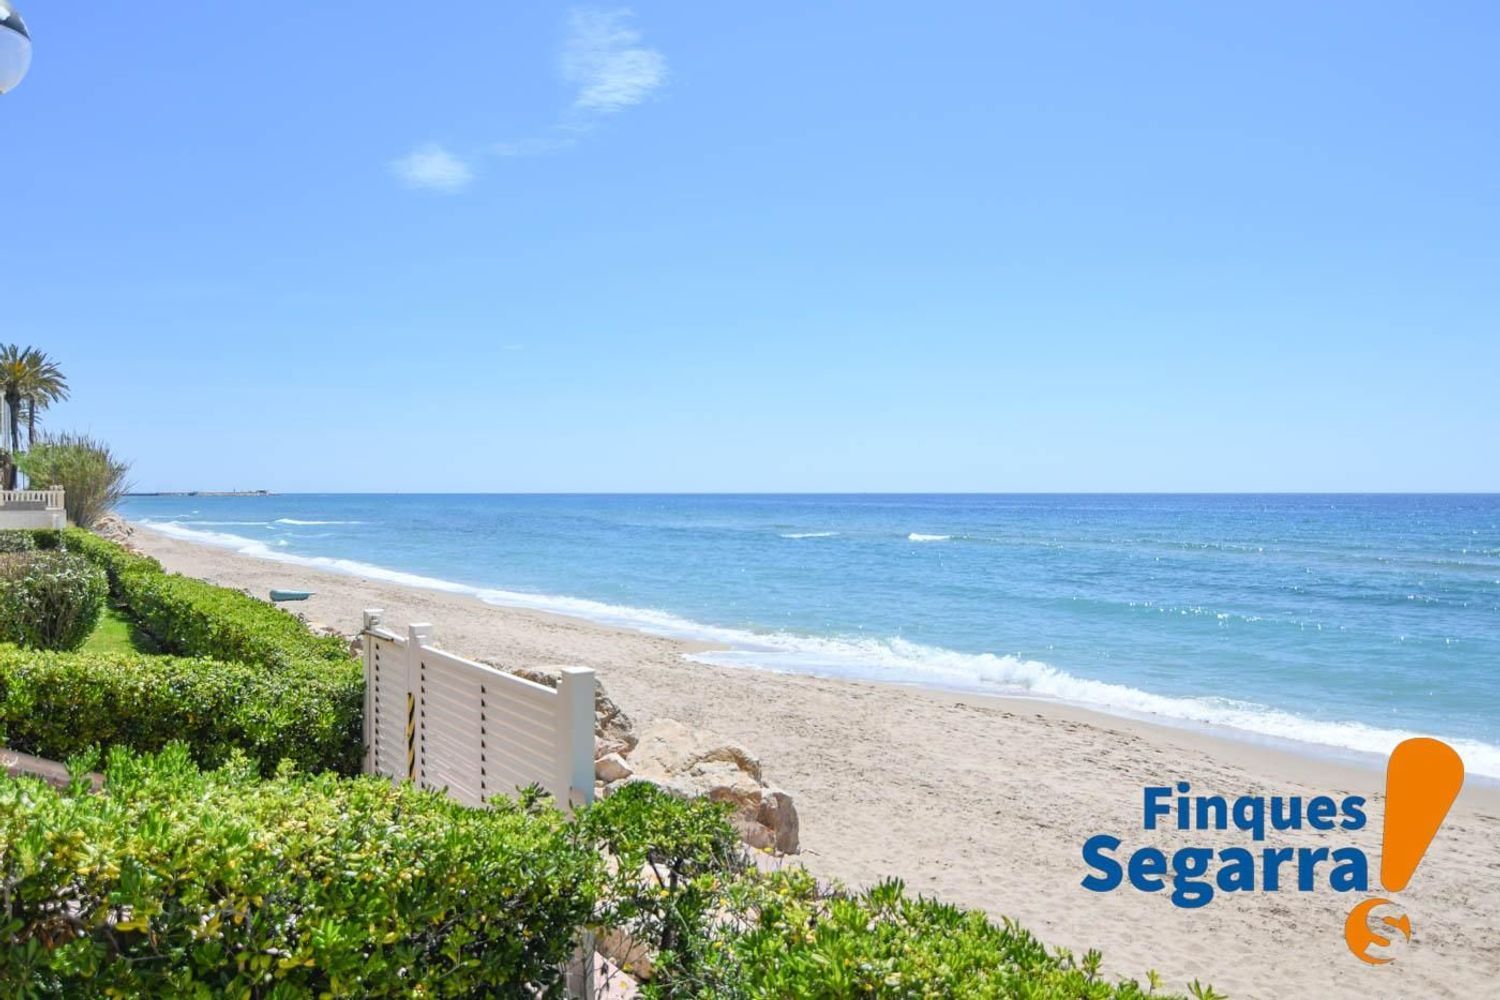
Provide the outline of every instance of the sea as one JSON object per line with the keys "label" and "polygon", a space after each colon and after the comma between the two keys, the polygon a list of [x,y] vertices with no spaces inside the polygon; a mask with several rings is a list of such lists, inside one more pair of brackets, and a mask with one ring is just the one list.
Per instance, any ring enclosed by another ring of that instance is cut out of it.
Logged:
{"label": "sea", "polygon": [[127,499],[121,513],[152,531],[287,563],[286,584],[296,587],[299,566],[351,573],[721,645],[701,660],[739,667],[1047,699],[1341,756],[1381,755],[1410,734],[1438,736],[1458,748],[1471,774],[1500,779],[1500,495],[444,495],[290,494],[240,497],[142,496]]}

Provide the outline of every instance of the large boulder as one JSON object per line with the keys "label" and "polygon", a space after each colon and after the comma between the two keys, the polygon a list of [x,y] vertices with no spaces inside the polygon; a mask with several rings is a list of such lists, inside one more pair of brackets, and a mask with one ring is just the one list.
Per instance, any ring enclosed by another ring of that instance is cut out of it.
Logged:
{"label": "large boulder", "polygon": [[640,730],[639,741],[627,760],[633,774],[628,781],[649,781],[679,796],[729,803],[732,807],[731,819],[745,841],[752,847],[792,854],[798,850],[798,818],[790,795],[765,785],[759,760],[741,745],[704,729],[695,729],[675,720],[663,718],[651,721]]}
{"label": "large boulder", "polygon": [[595,763],[595,775],[597,780],[605,785],[630,778],[634,773],[631,767],[619,753],[609,753],[597,759]]}
{"label": "large boulder", "polygon": [[114,542],[135,551],[130,541],[134,533],[133,527],[118,514],[111,512],[103,515],[93,524],[92,531],[99,536],[109,541]]}
{"label": "large boulder", "polygon": [[734,781],[759,787],[762,776],[760,761],[740,744],[707,730],[693,728],[674,719],[660,718],[649,723],[640,730],[639,740],[631,756],[635,767],[643,773],[650,769],[666,776],[722,774]]}

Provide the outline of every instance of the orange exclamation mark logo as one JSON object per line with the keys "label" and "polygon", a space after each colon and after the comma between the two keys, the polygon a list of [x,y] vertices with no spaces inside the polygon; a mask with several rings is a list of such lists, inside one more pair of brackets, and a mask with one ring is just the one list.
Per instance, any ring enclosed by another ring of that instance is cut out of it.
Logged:
{"label": "orange exclamation mark logo", "polygon": [[[1380,883],[1390,893],[1403,891],[1457,797],[1465,774],[1460,756],[1444,742],[1427,738],[1416,738],[1402,742],[1393,751],[1388,763]],[[1389,933],[1375,930],[1370,925],[1370,912],[1378,906],[1394,906],[1389,899],[1375,898],[1363,901],[1350,912],[1345,924],[1346,943],[1355,956],[1372,965],[1386,964],[1393,959],[1369,954],[1370,945],[1385,947],[1393,943]],[[1381,916],[1379,924],[1411,940],[1411,920],[1406,914]]]}

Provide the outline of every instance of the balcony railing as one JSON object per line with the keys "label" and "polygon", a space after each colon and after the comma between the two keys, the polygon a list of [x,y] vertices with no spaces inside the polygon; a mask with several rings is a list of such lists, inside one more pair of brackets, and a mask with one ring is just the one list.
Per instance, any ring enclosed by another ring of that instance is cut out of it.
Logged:
{"label": "balcony railing", "polygon": [[64,490],[60,486],[47,489],[37,490],[0,490],[0,509],[60,511],[64,509]]}

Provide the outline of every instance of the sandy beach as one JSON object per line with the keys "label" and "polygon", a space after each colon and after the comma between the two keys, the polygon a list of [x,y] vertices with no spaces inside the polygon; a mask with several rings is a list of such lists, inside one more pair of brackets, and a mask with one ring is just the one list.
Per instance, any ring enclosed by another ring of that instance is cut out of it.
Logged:
{"label": "sandy beach", "polygon": [[[1195,977],[1233,998],[1341,997],[1468,998],[1493,994],[1500,965],[1500,793],[1471,781],[1399,902],[1412,919],[1415,940],[1391,966],[1367,967],[1350,955],[1341,933],[1346,913],[1362,898],[1385,894],[1378,889],[1382,773],[1379,768],[1034,700],[992,698],[703,665],[684,656],[702,646],[533,611],[495,607],[472,598],[284,564],[170,538],[138,526],[132,541],[172,570],[263,596],[272,586],[312,589],[317,595],[296,609],[311,620],[354,633],[364,608],[381,608],[390,627],[430,621],[441,645],[461,654],[521,666],[575,664],[593,667],[612,696],[637,720],[668,716],[733,737],[760,756],[769,780],[793,793],[802,820],[802,863],[820,877],[857,887],[893,874],[921,893],[1018,919],[1050,944],[1081,951],[1100,947],[1109,974],[1142,978],[1152,968],[1179,991]],[[1316,890],[1221,894],[1199,910],[1173,907],[1166,892],[1146,894],[1125,886],[1105,894],[1083,889],[1082,843],[1099,832],[1119,836],[1129,848],[1151,844],[1162,847],[1362,847],[1370,859],[1371,893],[1334,893],[1321,873]],[[1241,832],[1141,830],[1142,787],[1184,781],[1201,795],[1368,795],[1370,823],[1359,831],[1273,833],[1260,845]]]}

